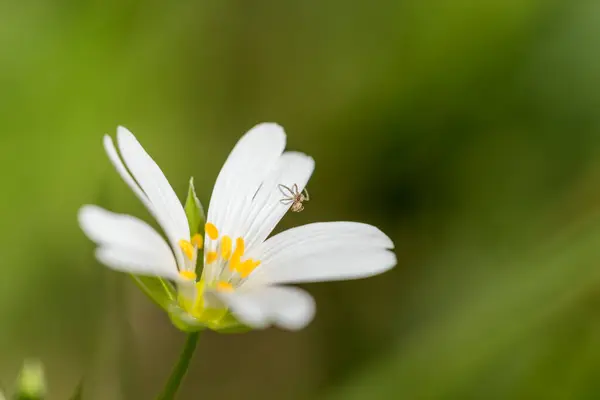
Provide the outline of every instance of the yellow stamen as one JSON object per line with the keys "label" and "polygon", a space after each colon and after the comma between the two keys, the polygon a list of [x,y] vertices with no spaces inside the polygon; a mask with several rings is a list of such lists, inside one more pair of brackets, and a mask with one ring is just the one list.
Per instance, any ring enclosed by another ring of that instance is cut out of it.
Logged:
{"label": "yellow stamen", "polygon": [[223,281],[219,281],[216,286],[216,289],[219,291],[230,292],[234,290],[234,289],[231,283]]}
{"label": "yellow stamen", "polygon": [[187,280],[191,280],[195,281],[197,277],[196,273],[194,271],[184,270],[179,272],[180,276]]}
{"label": "yellow stamen", "polygon": [[199,249],[202,249],[203,247],[203,237],[199,234],[195,234],[191,239],[191,243]]}
{"label": "yellow stamen", "polygon": [[216,252],[214,251],[210,251],[206,253],[206,263],[209,264],[213,262],[217,259],[218,256]]}
{"label": "yellow stamen", "polygon": [[232,243],[232,239],[228,236],[226,235],[222,237],[221,242],[221,255],[223,259],[227,260],[231,257]]}
{"label": "yellow stamen", "polygon": [[229,262],[229,268],[231,272],[235,271],[240,263],[241,254],[239,253],[237,248],[236,248]]}
{"label": "yellow stamen", "polygon": [[182,250],[184,253],[188,258],[188,259],[193,260],[195,250],[193,246],[189,241],[183,239],[179,241],[179,245]]}
{"label": "yellow stamen", "polygon": [[229,268],[231,272],[235,271],[240,263],[241,256],[243,255],[245,249],[244,248],[244,243],[243,238],[239,237],[236,240],[236,247],[229,263]]}
{"label": "yellow stamen", "polygon": [[216,240],[218,238],[219,234],[217,229],[215,225],[209,222],[205,226],[205,230],[208,235],[212,240]]}
{"label": "yellow stamen", "polygon": [[238,265],[236,269],[242,278],[245,278],[251,273],[252,269],[252,261],[253,260],[249,259]]}
{"label": "yellow stamen", "polygon": [[236,240],[236,247],[235,251],[238,252],[239,252],[240,256],[244,254],[245,250],[245,244],[243,238],[239,237]]}
{"label": "yellow stamen", "polygon": [[248,277],[252,272],[261,262],[259,261],[255,261],[251,259],[249,259],[238,265],[237,268],[236,268],[241,277],[244,278]]}

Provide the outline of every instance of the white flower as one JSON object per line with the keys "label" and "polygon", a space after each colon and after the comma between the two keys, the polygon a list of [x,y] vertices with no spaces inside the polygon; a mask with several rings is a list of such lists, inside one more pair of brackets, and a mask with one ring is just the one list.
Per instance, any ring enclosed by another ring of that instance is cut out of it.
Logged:
{"label": "white flower", "polygon": [[[105,135],[104,146],[118,172],[163,228],[169,244],[146,223],[132,216],[112,213],[95,206],[82,206],[79,215],[80,225],[89,238],[98,244],[96,255],[99,261],[111,268],[133,274],[163,277],[175,282],[178,292],[179,304],[189,319],[214,328],[230,312],[241,322],[252,328],[263,328],[273,324],[286,329],[299,329],[308,324],[315,314],[314,299],[304,290],[283,284],[363,278],[384,272],[396,264],[392,241],[376,227],[356,222],[328,222],[307,224],[267,238],[291,206],[283,201],[278,185],[297,186],[301,192],[314,170],[314,159],[300,152],[284,152],[286,136],[280,125],[265,123],[256,126],[242,137],[232,151],[218,176],[210,202],[204,238],[198,235],[191,237],[185,211],[161,170],[127,129],[119,127],[117,133],[118,154],[110,137]],[[198,249],[203,249],[204,267],[199,281],[194,273]]]}

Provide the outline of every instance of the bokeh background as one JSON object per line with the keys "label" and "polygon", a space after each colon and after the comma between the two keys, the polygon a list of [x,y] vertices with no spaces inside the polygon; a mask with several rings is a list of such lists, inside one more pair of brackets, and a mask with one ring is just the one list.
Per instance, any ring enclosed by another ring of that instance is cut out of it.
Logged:
{"label": "bokeh background", "polygon": [[93,246],[78,229],[75,212],[85,202],[151,219],[109,164],[100,140],[120,123],[132,130],[159,164],[182,199],[191,175],[206,207],[219,168],[239,136],[259,121],[277,121],[288,130],[288,148],[312,154],[317,163],[304,213],[287,215],[278,229],[321,220],[359,220],[377,225],[395,240],[399,264],[393,271],[368,280],[304,285],[319,301],[316,321],[298,334],[272,329],[243,335],[204,334],[180,399],[600,399],[600,17],[598,0],[379,0],[366,2],[269,0],[175,1],[38,1],[0,2],[0,162],[2,177],[0,204],[0,382],[9,386],[26,356],[44,360],[52,399],[66,399],[83,377],[85,399],[152,399],[160,390],[185,338],[127,277],[101,267],[92,256]]}

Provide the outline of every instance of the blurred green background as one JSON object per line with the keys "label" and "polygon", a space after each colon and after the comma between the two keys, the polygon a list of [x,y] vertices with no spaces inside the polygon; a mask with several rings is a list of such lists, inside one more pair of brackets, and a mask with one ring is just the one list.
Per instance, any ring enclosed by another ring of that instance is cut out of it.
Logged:
{"label": "blurred green background", "polygon": [[305,285],[318,301],[317,319],[298,334],[273,329],[241,335],[204,334],[180,399],[600,399],[600,19],[598,0],[507,0],[251,1],[40,1],[0,2],[0,165],[2,172],[0,251],[0,383],[12,382],[24,357],[39,357],[45,362],[52,399],[66,399],[83,376],[85,399],[151,399],[160,391],[184,339],[160,310],[144,297],[129,278],[100,266],[93,258],[93,246],[79,230],[75,215],[81,204],[92,203],[152,220],[108,162],[100,141],[120,123],[133,131],[164,171],[182,199],[192,174],[205,207],[219,168],[239,136],[260,121],[277,121],[288,130],[288,148],[312,154],[318,164],[308,187],[312,198],[303,213],[287,215],[278,229],[321,220],[357,220],[377,225],[395,240],[399,262],[395,270],[369,280]]}

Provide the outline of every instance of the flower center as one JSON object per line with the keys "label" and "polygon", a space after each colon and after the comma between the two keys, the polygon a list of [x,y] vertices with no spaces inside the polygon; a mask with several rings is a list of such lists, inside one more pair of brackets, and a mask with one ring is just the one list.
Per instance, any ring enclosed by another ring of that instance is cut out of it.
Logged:
{"label": "flower center", "polygon": [[[185,280],[178,285],[178,304],[184,311],[202,323],[217,326],[226,315],[228,311],[225,305],[213,295],[207,294],[207,289],[222,292],[231,292],[245,280],[261,262],[250,258],[244,258],[245,250],[245,242],[242,237],[238,237],[234,240],[229,235],[220,235],[216,226],[209,222],[205,226],[206,238],[206,243],[203,243],[201,235],[195,235],[189,240],[179,240],[179,246],[185,256],[185,265],[180,268],[179,275]],[[204,248],[204,266],[202,275],[198,281],[195,269],[197,250]]]}
{"label": "flower center", "polygon": [[245,243],[243,237],[237,237],[234,242],[232,238],[227,235],[219,236],[219,232],[216,226],[210,222],[206,224],[205,230],[209,239],[207,244],[205,256],[205,265],[213,270],[210,281],[219,282],[215,287],[219,290],[224,289],[232,289],[240,283],[243,279],[247,278],[256,267],[260,264],[260,260],[246,259],[242,260],[245,252]]}
{"label": "flower center", "polygon": [[[205,297],[206,284],[201,278],[198,282],[192,282],[188,285],[181,285],[178,291],[178,304],[187,315],[192,317],[200,324],[206,326],[218,326],[227,313],[227,308],[213,304]],[[218,283],[215,288],[225,291],[234,289],[228,289],[228,283]]]}

